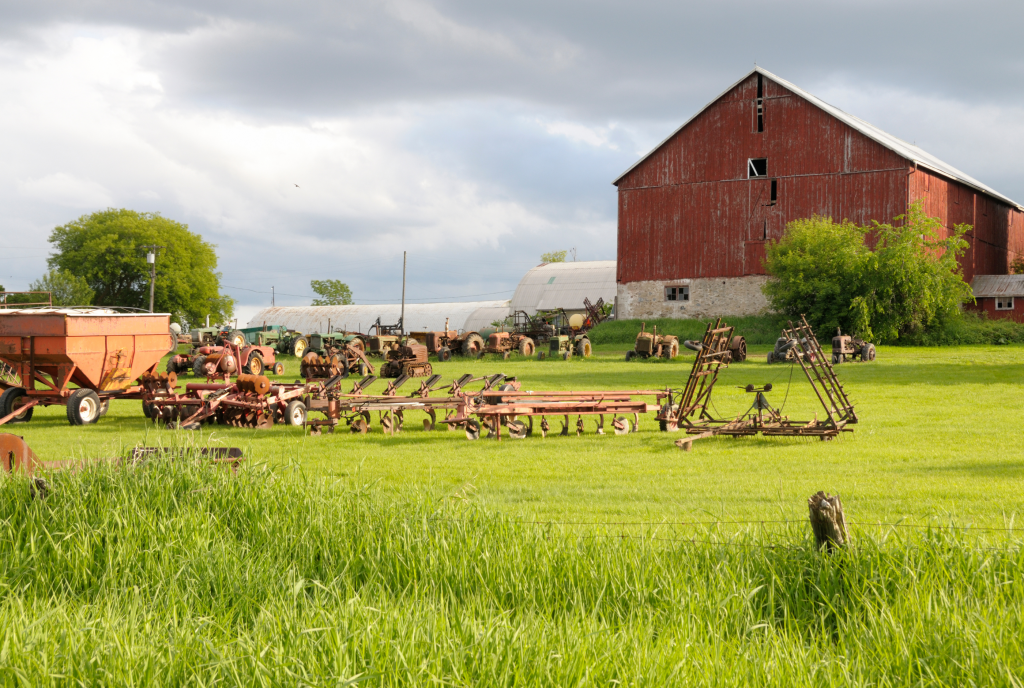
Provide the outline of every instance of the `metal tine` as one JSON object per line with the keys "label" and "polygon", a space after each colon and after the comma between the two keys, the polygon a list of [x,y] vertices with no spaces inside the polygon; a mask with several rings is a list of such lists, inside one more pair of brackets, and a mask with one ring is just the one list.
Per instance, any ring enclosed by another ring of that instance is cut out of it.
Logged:
{"label": "metal tine", "polygon": [[375,382],[378,378],[374,375],[367,375],[357,382],[354,385],[350,394],[356,394],[360,393]]}
{"label": "metal tine", "polygon": [[495,385],[499,383],[505,379],[505,375],[500,373],[488,377],[483,388],[481,391],[488,391],[492,389]]}

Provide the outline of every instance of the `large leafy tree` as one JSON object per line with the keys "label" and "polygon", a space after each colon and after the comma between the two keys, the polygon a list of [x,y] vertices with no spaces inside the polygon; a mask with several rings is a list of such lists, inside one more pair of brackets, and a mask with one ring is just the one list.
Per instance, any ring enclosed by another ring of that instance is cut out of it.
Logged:
{"label": "large leafy tree", "polygon": [[31,283],[29,289],[33,291],[50,291],[53,305],[58,306],[83,306],[90,305],[96,294],[85,279],[69,272],[57,269],[53,269],[44,274],[40,279]]}
{"label": "large leafy tree", "polygon": [[213,322],[225,322],[232,316],[234,300],[221,293],[215,246],[205,241],[185,225],[155,213],[143,213],[126,209],[109,209],[87,215],[53,230],[49,238],[53,251],[48,261],[51,269],[65,271],[83,278],[94,292],[93,305],[148,308],[150,272],[142,245],[164,246],[158,253],[155,287],[155,311],[172,313],[172,319],[186,328],[201,322],[209,313]]}
{"label": "large leafy tree", "polygon": [[310,284],[312,289],[319,297],[314,299],[311,305],[316,306],[341,305],[349,305],[353,303],[351,290],[347,284],[335,279],[329,279],[327,280],[312,280]]}
{"label": "large leafy tree", "polygon": [[850,222],[834,223],[831,218],[818,217],[790,222],[782,239],[767,246],[765,265],[769,278],[763,289],[774,309],[794,317],[804,314],[821,332],[830,334],[835,328],[884,341],[894,341],[907,333],[917,332],[960,314],[960,305],[973,299],[971,289],[963,280],[958,260],[969,244],[962,238],[971,226],[959,225],[947,232],[938,219],[926,216],[918,202],[904,215],[894,218],[894,224],[873,223],[871,227],[860,227]]}

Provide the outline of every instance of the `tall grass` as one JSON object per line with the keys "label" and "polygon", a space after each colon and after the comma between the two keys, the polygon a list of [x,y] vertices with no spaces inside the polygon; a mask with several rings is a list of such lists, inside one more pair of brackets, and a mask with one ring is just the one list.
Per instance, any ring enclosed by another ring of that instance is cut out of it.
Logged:
{"label": "tall grass", "polygon": [[1024,584],[1020,573],[1024,558],[1017,544],[983,544],[957,531],[895,532],[880,540],[858,532],[853,550],[828,557],[815,552],[802,527],[718,535],[713,531],[682,534],[658,528],[624,539],[612,531],[521,523],[479,509],[466,499],[438,499],[425,494],[398,495],[251,468],[234,477],[190,462],[154,462],[130,471],[104,466],[55,477],[47,500],[33,499],[24,479],[0,483],[0,627],[0,675],[5,685],[216,685],[343,685],[360,677],[373,685],[444,683],[457,685],[930,684],[938,685],[1007,684],[1022,677]]}

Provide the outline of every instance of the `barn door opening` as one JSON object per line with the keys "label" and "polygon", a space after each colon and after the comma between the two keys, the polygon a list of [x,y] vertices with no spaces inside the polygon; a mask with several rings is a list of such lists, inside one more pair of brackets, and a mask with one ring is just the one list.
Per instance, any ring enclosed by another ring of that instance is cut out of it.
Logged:
{"label": "barn door opening", "polygon": [[771,237],[770,230],[773,226],[773,222],[778,196],[778,185],[777,180],[765,177],[748,179],[749,197],[749,210],[745,241],[744,266],[744,275],[759,275],[764,274],[763,264],[765,243]]}

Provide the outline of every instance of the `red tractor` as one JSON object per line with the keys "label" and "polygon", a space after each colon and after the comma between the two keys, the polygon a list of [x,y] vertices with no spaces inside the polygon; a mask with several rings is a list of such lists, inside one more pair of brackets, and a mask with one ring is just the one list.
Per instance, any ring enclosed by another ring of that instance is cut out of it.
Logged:
{"label": "red tractor", "polygon": [[253,375],[262,375],[266,372],[277,375],[284,374],[284,365],[276,360],[274,348],[269,346],[257,346],[253,345],[240,347],[229,345],[227,346],[200,346],[187,355],[180,354],[172,357],[167,363],[167,372],[182,373],[191,370],[196,377],[207,377],[225,373],[232,374],[239,371]]}

